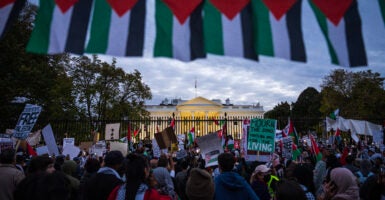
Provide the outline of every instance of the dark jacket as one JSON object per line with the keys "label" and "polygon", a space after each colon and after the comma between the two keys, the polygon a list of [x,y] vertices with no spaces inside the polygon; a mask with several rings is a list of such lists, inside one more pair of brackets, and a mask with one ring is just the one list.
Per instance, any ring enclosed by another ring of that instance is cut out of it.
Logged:
{"label": "dark jacket", "polygon": [[248,182],[241,176],[238,173],[234,172],[223,172],[215,178],[215,192],[214,199],[217,200],[232,200],[236,199],[249,200],[259,200],[258,196],[255,193]]}
{"label": "dark jacket", "polygon": [[117,186],[124,183],[124,182],[115,175],[114,174],[107,171],[101,172],[101,169],[99,172],[85,182],[84,188],[83,193],[84,191],[83,198],[85,200],[106,200],[113,189]]}

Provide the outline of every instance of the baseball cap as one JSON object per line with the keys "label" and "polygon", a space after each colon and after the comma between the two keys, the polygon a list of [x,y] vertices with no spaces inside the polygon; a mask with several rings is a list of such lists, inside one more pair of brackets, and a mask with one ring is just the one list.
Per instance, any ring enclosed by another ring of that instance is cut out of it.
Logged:
{"label": "baseball cap", "polygon": [[267,167],[267,166],[263,164],[258,166],[257,166],[254,171],[256,173],[262,172],[263,173],[267,172],[271,169]]}

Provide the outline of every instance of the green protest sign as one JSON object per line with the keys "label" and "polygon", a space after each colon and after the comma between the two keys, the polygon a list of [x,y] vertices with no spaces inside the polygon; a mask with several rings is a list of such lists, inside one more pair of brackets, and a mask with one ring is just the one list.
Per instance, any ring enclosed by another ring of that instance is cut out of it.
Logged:
{"label": "green protest sign", "polygon": [[251,119],[250,128],[249,134],[247,140],[247,149],[250,150],[265,152],[274,152],[275,148],[275,136],[276,124],[276,120],[268,119],[261,119],[255,118],[257,119]]}

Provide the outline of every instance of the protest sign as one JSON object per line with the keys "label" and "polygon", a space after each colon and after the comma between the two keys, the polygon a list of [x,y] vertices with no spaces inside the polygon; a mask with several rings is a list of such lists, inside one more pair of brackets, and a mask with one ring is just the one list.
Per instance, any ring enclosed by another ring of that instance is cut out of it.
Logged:
{"label": "protest sign", "polygon": [[223,153],[223,148],[221,145],[221,140],[216,133],[212,133],[198,138],[196,140],[199,147],[202,155],[205,160],[206,164],[205,167],[208,167],[218,165],[218,158],[219,154]]}
{"label": "protest sign", "polygon": [[43,128],[42,132],[44,139],[45,142],[48,148],[48,152],[50,156],[55,155],[59,155],[59,153],[55,138],[53,132],[52,128],[50,124],[49,124]]}
{"label": "protest sign", "polygon": [[73,146],[75,145],[75,138],[63,138],[63,148],[68,145]]}
{"label": "protest sign", "polygon": [[12,139],[8,137],[4,137],[0,138],[0,153],[5,150],[8,149],[13,149],[13,146],[14,144]]}
{"label": "protest sign", "polygon": [[179,134],[177,135],[178,145],[178,149],[181,150],[186,148],[184,148],[185,140],[185,135],[183,134]]}
{"label": "protest sign", "polygon": [[160,133],[155,133],[155,134],[154,136],[159,147],[161,149],[167,148],[165,141],[164,143],[164,138],[162,134],[162,132],[158,132]]}
{"label": "protest sign", "polygon": [[156,140],[157,139],[152,139],[152,144],[153,156],[157,158],[159,158],[161,156],[161,152],[158,144]]}
{"label": "protest sign", "polygon": [[283,147],[282,152],[282,157],[289,159],[293,158],[292,157],[292,144],[293,142],[292,137],[288,136],[290,137],[286,137],[282,138]]}
{"label": "protest sign", "polygon": [[13,137],[23,140],[27,138],[32,129],[35,124],[42,109],[40,106],[30,104],[26,104],[26,105],[23,111],[19,117],[19,118],[13,133]]}
{"label": "protest sign", "polygon": [[46,146],[39,146],[41,147],[37,147],[36,150],[37,155],[42,155],[49,154],[48,149],[48,147]]}
{"label": "protest sign", "polygon": [[178,160],[184,158],[188,156],[186,155],[188,155],[186,150],[182,149],[176,152],[176,157]]}
{"label": "protest sign", "polygon": [[125,157],[127,154],[127,150],[128,148],[127,143],[115,142],[110,142],[110,151],[115,150],[120,151]]}
{"label": "protest sign", "polygon": [[249,119],[245,119],[243,123],[243,134],[241,140],[241,151],[243,154],[246,161],[250,161],[268,162],[270,159],[270,153],[260,152],[255,151],[247,149],[247,140],[249,135],[250,125],[250,121]]}
{"label": "protest sign", "polygon": [[115,123],[113,124],[106,124],[105,133],[105,140],[117,140],[119,139],[120,123]]}
{"label": "protest sign", "polygon": [[250,129],[247,144],[247,149],[256,151],[273,153],[275,149],[275,138],[276,124],[276,120],[268,119],[264,119],[254,118],[256,119],[252,119],[250,125]]}
{"label": "protest sign", "polygon": [[40,130],[30,133],[26,139],[26,141],[27,141],[29,145],[34,146],[38,144],[39,144],[41,137],[41,130]]}
{"label": "protest sign", "polygon": [[90,153],[99,156],[97,157],[102,157],[103,155],[106,151],[106,145],[105,141],[100,141],[98,142],[94,145],[91,147],[90,152]]}
{"label": "protest sign", "polygon": [[79,155],[80,151],[79,147],[77,147],[73,145],[69,144],[65,145],[67,146],[63,146],[63,150],[62,154],[66,156],[69,155],[69,156],[71,160]]}
{"label": "protest sign", "polygon": [[85,149],[86,151],[90,150],[88,149],[91,148],[93,143],[92,141],[89,141],[85,142],[81,142],[79,146],[80,149],[83,150]]}

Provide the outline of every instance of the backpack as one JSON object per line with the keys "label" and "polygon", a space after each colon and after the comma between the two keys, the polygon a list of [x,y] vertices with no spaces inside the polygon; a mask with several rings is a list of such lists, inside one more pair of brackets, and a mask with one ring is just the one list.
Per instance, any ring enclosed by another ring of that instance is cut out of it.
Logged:
{"label": "backpack", "polygon": [[359,185],[361,185],[365,182],[367,178],[375,174],[371,173],[373,172],[368,172],[370,173],[366,176],[363,175],[361,171],[356,172],[357,176],[358,174],[358,179]]}

